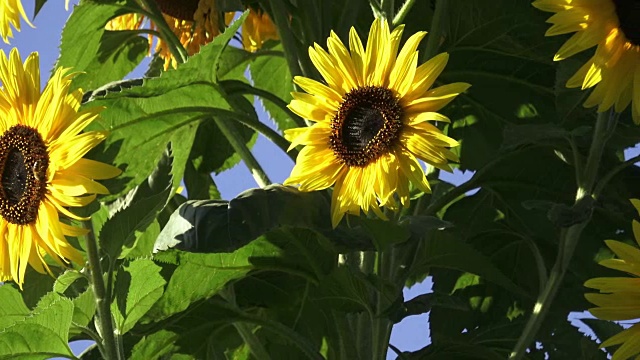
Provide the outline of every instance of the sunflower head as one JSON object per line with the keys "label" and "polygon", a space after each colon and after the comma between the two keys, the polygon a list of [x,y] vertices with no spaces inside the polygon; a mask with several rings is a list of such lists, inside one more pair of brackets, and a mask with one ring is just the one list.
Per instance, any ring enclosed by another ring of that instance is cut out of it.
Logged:
{"label": "sunflower head", "polygon": [[418,67],[418,46],[426,32],[415,33],[400,49],[403,25],[391,30],[385,20],[373,20],[365,49],[354,27],[350,32],[348,49],[333,31],[327,41],[327,51],[317,44],[309,48],[310,59],[323,77],[324,83],[304,77],[295,77],[294,82],[306,92],[294,92],[289,108],[298,115],[315,123],[311,126],[287,130],[284,135],[292,142],[291,147],[304,144],[295,166],[285,184],[298,184],[301,191],[322,190],[334,185],[332,204],[332,223],[335,228],[345,213],[359,214],[361,210],[374,213],[384,219],[380,206],[395,210],[409,203],[409,181],[425,193],[431,190],[419,160],[437,168],[450,171],[449,161],[458,161],[457,156],[447,149],[458,145],[457,141],[446,136],[430,121],[449,122],[448,118],[436,112],[469,87],[467,83],[457,83],[431,88],[447,63],[448,54],[440,54]]}
{"label": "sunflower head", "polygon": [[242,26],[242,40],[244,49],[251,52],[255,52],[261,48],[264,43],[269,40],[279,40],[277,29],[268,14],[259,9],[250,8],[250,12]]}
{"label": "sunflower head", "polygon": [[587,107],[598,106],[598,111],[602,112],[614,107],[616,112],[621,112],[631,104],[633,121],[640,125],[640,2],[635,0],[537,0],[532,4],[541,10],[556,13],[547,20],[552,25],[545,34],[549,36],[574,33],[556,53],[554,60],[562,60],[595,46],[595,53],[567,82],[568,87],[594,88],[584,104]]}
{"label": "sunflower head", "polygon": [[105,138],[105,132],[81,132],[84,128],[98,117],[98,109],[78,111],[82,94],[81,90],[70,91],[72,75],[65,75],[66,69],[57,69],[43,91],[40,90],[39,56],[33,52],[23,63],[17,50],[13,49],[8,57],[0,51],[0,169],[0,281],[14,280],[22,288],[27,263],[40,273],[50,272],[49,261],[62,265],[72,262],[82,263],[83,259],[79,252],[67,242],[66,236],[78,236],[86,234],[85,230],[68,225],[62,218],[86,220],[73,214],[68,208],[88,205],[99,194],[106,194],[109,190],[93,180],[110,178],[119,175],[120,169],[82,157]]}
{"label": "sunflower head", "polygon": [[[604,241],[607,245],[616,255],[617,259],[608,259],[601,261],[600,265],[616,270],[626,272],[629,276],[595,278],[587,281],[584,286],[599,290],[599,293],[589,293],[585,294],[586,299],[598,307],[589,309],[590,313],[600,319],[613,321],[636,320],[640,319],[640,294],[639,290],[640,280],[640,233],[640,222],[633,220],[632,226],[636,244],[631,245],[618,241],[610,240]],[[627,359],[640,354],[640,323],[636,323],[629,328],[624,330],[603,342],[600,347],[620,346],[614,353],[613,358],[618,360]],[[633,199],[632,203],[640,214],[640,200]]]}
{"label": "sunflower head", "polygon": [[[182,1],[166,0],[155,0],[159,7],[168,26],[177,37],[190,56],[199,52],[200,48],[209,43],[219,34],[218,21],[218,16],[214,0],[186,0]],[[147,24],[147,18],[139,14],[131,13],[112,19],[105,28],[112,31],[123,30],[138,30]],[[178,63],[171,53],[170,48],[162,38],[157,38],[155,50],[164,61],[164,69],[167,70],[170,66],[176,68]],[[149,46],[151,47],[154,41],[154,37],[149,35]],[[153,29],[157,29],[157,25],[152,22],[148,26]]]}
{"label": "sunflower head", "polygon": [[20,31],[20,17],[26,21],[29,25],[33,27],[33,25],[29,20],[24,10],[21,0],[2,0],[0,3],[0,35],[5,43],[9,43],[9,38],[13,37],[13,32],[12,27],[19,31]]}

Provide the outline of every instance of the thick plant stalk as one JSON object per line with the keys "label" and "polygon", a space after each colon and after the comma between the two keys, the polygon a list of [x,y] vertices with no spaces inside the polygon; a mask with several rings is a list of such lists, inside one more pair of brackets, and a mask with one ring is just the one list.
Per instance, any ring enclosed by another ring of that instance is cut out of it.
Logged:
{"label": "thick plant stalk", "polygon": [[[557,257],[548,280],[535,303],[531,316],[528,321],[509,358],[515,360],[521,359],[525,354],[527,349],[535,339],[537,333],[546,317],[549,310],[561,285],[582,232],[589,222],[590,217],[582,222],[571,226],[564,233],[561,239]],[[592,196],[594,185],[597,179],[597,174],[603,150],[606,143],[611,134],[612,124],[616,119],[612,112],[603,112],[598,114],[592,142],[584,172],[579,182],[576,197],[576,204]]]}
{"label": "thick plant stalk", "polygon": [[233,148],[240,156],[249,169],[259,187],[264,187],[272,183],[257,160],[250,151],[246,145],[241,139],[237,131],[233,126],[233,124],[228,124],[222,120],[215,118],[216,125],[218,126]]}
{"label": "thick plant stalk", "polygon": [[101,349],[104,349],[104,357],[108,359],[122,359],[119,352],[115,336],[111,311],[109,297],[106,291],[100,260],[99,251],[96,239],[91,230],[86,237],[86,245],[91,278],[91,287],[95,296],[97,315],[96,324],[103,342]]}

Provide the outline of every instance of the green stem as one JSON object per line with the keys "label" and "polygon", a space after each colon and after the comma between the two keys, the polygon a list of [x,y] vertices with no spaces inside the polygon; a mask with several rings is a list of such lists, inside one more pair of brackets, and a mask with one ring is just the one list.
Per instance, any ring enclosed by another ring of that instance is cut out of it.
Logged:
{"label": "green stem", "polygon": [[[381,316],[384,304],[383,299],[384,290],[380,288],[375,292],[376,300],[376,315],[373,321],[373,359],[384,359],[388,350],[392,324],[385,316]],[[398,255],[393,253],[391,248],[386,248],[377,252],[377,261],[376,272],[381,282],[387,281],[394,282],[393,273],[394,260],[393,257]]]}
{"label": "green stem", "polygon": [[[617,119],[612,110],[611,112],[598,112],[592,143],[583,175],[583,184],[580,184],[579,190],[577,196],[577,200],[583,197],[591,194],[594,185],[597,179],[597,175],[604,146],[611,135]],[[582,194],[580,191],[582,188]]]}
{"label": "green stem", "polygon": [[[360,358],[365,359],[375,359],[376,339],[375,320],[371,313],[362,313],[355,315],[357,316],[356,337],[356,345]],[[374,273],[377,261],[377,252],[371,251],[364,251],[359,253],[361,261],[359,268],[362,273],[366,275]],[[374,301],[377,297],[377,296],[375,292],[371,294]]]}
{"label": "green stem", "polygon": [[445,15],[447,14],[449,5],[449,0],[437,0],[436,6],[431,25],[424,52],[422,54],[422,62],[430,59],[436,55],[440,44],[441,39],[444,33],[445,19]]}
{"label": "green stem", "polygon": [[381,4],[380,6],[383,13],[386,19],[390,20],[394,18],[395,6],[395,1],[393,0],[381,0]]}
{"label": "green stem", "polygon": [[299,348],[306,355],[308,359],[321,360],[325,360],[322,356],[308,340],[296,332],[281,323],[277,322],[248,313],[226,302],[220,301],[212,301],[212,303],[229,312],[237,317],[238,321],[250,323],[262,326],[266,329],[289,340]]}
{"label": "green stem", "polygon": [[189,56],[174,32],[170,29],[160,9],[154,0],[140,0],[144,8],[148,11],[144,14],[149,18],[160,31],[163,39],[167,44],[172,55],[178,63],[184,63]]}
{"label": "green stem", "polygon": [[[509,358],[513,360],[521,359],[525,354],[527,349],[533,341],[549,310],[561,285],[582,232],[590,220],[590,217],[581,223],[573,225],[563,232],[560,242],[557,256],[548,281],[537,299],[530,317]],[[587,197],[592,196],[601,158],[605,145],[615,126],[616,117],[610,112],[598,113],[598,115],[589,154],[582,178],[582,182],[578,183],[578,188],[576,196],[576,203]]]}
{"label": "green stem", "polygon": [[224,121],[216,117],[215,116],[214,120],[224,136],[228,140],[232,147],[239,155],[248,167],[258,186],[264,187],[272,183],[271,182],[261,166],[242,140],[233,124],[228,124]]}
{"label": "green stem", "polygon": [[288,147],[290,146],[290,142],[285,139],[278,133],[263,123],[255,120],[249,117],[236,112],[235,112],[221,110],[219,111],[212,112],[212,115],[223,114],[228,116],[236,120],[242,124],[256,131],[264,136],[281,149],[295,162],[298,154],[298,151],[294,149],[288,151]]}
{"label": "green stem", "polygon": [[304,120],[290,110],[287,103],[277,96],[272,93],[255,87],[238,80],[226,80],[221,82],[221,84],[229,94],[239,93],[258,96],[269,101],[280,108],[297,126],[302,127],[306,126]]}
{"label": "green stem", "polygon": [[97,313],[96,321],[103,343],[102,347],[104,350],[103,356],[107,359],[120,359],[124,358],[119,353],[114,331],[110,306],[110,297],[106,294],[98,247],[96,239],[93,233],[91,224],[86,224],[90,231],[86,237],[86,246],[88,258],[89,268],[91,276],[91,285],[95,298]]}
{"label": "green stem", "polygon": [[408,14],[413,6],[415,2],[415,0],[406,0],[393,19],[392,23],[394,28],[396,27],[404,21],[404,19]]}
{"label": "green stem", "polygon": [[303,75],[298,56],[296,40],[290,27],[288,17],[285,11],[285,6],[281,0],[271,0],[270,3],[274,22],[277,28],[284,50],[285,55],[292,77]]}
{"label": "green stem", "polygon": [[90,337],[95,343],[95,344],[98,348],[101,354],[105,354],[106,351],[105,351],[104,347],[101,342],[101,338],[99,334],[96,333],[96,332],[89,328],[78,324],[72,321],[72,325],[78,329],[84,334]]}
{"label": "green stem", "polygon": [[575,169],[576,183],[581,184],[582,183],[583,169],[580,154],[576,144],[573,138],[569,138],[568,141],[570,145],[573,156],[573,165]]}
{"label": "green stem", "polygon": [[[267,351],[248,325],[242,322],[234,322],[233,325],[240,336],[249,347],[251,354],[258,360],[271,360],[271,358]],[[232,306],[237,307],[235,296],[235,292],[233,284],[229,284],[226,288],[220,291],[220,295],[232,305]]]}
{"label": "green stem", "polygon": [[601,193],[604,189],[610,180],[621,171],[630,166],[640,161],[640,155],[635,155],[637,156],[631,158],[620,164],[604,176],[598,183],[595,188],[594,193],[594,197],[597,198]]}

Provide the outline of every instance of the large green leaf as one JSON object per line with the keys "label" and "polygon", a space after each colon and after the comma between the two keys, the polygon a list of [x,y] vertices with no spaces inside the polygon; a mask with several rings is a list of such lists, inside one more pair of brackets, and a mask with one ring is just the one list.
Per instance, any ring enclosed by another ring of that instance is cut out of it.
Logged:
{"label": "large green leaf", "polygon": [[56,67],[70,68],[80,73],[74,78],[73,87],[88,90],[97,88],[112,81],[121,79],[135,68],[141,61],[149,50],[149,44],[147,38],[142,36],[136,31],[106,31],[105,27],[109,20],[118,16],[133,12],[140,9],[136,2],[131,0],[121,0],[109,2],[94,0],[83,0],[74,10],[63,30],[60,48],[60,54]]}
{"label": "large green leaf", "polygon": [[[101,121],[92,123],[91,129],[109,131],[110,135],[99,152],[93,156],[104,162],[115,164],[124,169],[120,178],[107,183],[114,192],[120,194],[132,188],[150,174],[163,152],[167,143],[171,142],[174,159],[172,173],[174,181],[174,190],[180,184],[198,127],[201,121],[217,116],[232,118],[233,108],[218,85],[216,70],[222,52],[240,24],[236,22],[227,31],[216,38],[213,42],[202,47],[200,52],[174,70],[167,71],[160,77],[145,80],[141,86],[125,88],[118,87],[106,92],[104,96],[92,95],[85,107],[101,106],[106,108],[101,113]],[[216,139],[209,138],[210,142],[225,141],[221,138]],[[222,154],[226,158],[230,154]]]}
{"label": "large green leaf", "polygon": [[116,278],[115,289],[116,298],[111,307],[117,331],[122,335],[132,329],[136,324],[151,308],[162,295],[164,286],[166,282],[159,272],[162,269],[149,259],[139,259],[133,261],[119,271]]}
{"label": "large green leaf", "polygon": [[254,258],[277,256],[280,251],[277,247],[263,240],[256,240],[231,253],[198,254],[172,250],[156,254],[155,260],[160,263],[164,263],[163,267],[167,269],[174,268],[165,291],[161,298],[151,309],[148,320],[158,321],[172,315],[185,310],[194,302],[209,298],[214,295],[230,281],[243,277],[254,268]]}
{"label": "large green leaf", "polygon": [[172,178],[170,173],[172,166],[171,151],[167,149],[154,171],[145,182],[133,189],[125,198],[118,201],[114,206],[117,212],[106,221],[100,230],[99,237],[101,248],[105,250],[112,261],[120,257],[126,256],[134,247],[141,233],[151,224],[167,202],[171,193]]}
{"label": "large green leaf", "polygon": [[68,344],[68,334],[73,315],[74,307],[72,301],[55,294],[51,293],[42,299],[31,315],[16,323],[3,329],[0,333],[0,359],[18,358],[23,359],[47,359],[53,357],[61,357],[72,358],[73,354]]}
{"label": "large green leaf", "polygon": [[25,318],[29,313],[29,309],[25,304],[19,291],[10,285],[2,285],[0,288],[0,300],[4,306],[0,307],[0,328],[6,328]]}
{"label": "large green leaf", "polygon": [[184,204],[172,215],[170,220],[161,233],[156,244],[156,249],[165,249],[180,244],[181,248],[199,252],[228,251],[238,248],[268,231],[283,225],[330,230],[328,207],[328,199],[320,193],[302,193],[293,188],[279,185],[271,185],[263,189],[254,189],[246,191],[230,201],[190,201]]}
{"label": "large green leaf", "polygon": [[[292,98],[290,94],[294,89],[291,74],[286,59],[282,56],[260,56],[250,64],[251,77],[256,88],[268,91],[281,99],[286,103],[290,102]],[[267,100],[262,99],[262,103],[265,108],[281,132],[287,128],[297,127],[296,123],[280,108]],[[270,50],[282,51],[282,45],[277,45]]]}

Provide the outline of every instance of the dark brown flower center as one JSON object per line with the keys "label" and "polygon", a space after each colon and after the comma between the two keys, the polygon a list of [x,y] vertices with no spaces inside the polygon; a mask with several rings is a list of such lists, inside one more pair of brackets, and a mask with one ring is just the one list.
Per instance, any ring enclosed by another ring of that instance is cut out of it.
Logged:
{"label": "dark brown flower center", "polygon": [[197,9],[199,4],[199,0],[155,0],[160,9],[164,14],[169,15],[177,19],[181,20],[194,21],[194,15]]}
{"label": "dark brown flower center", "polygon": [[46,191],[46,174],[49,164],[49,158],[47,148],[41,136],[36,129],[22,125],[15,125],[0,136],[0,172],[1,176],[0,189],[0,215],[7,221],[14,224],[23,225],[32,223],[36,220],[40,203],[44,199]]}
{"label": "dark brown flower center", "polygon": [[330,147],[341,162],[348,166],[357,167],[363,167],[375,160],[382,155],[389,152],[391,147],[395,145],[402,128],[402,109],[391,89],[370,86],[355,89],[345,95],[341,104],[336,114],[332,120],[332,133],[330,137]]}
{"label": "dark brown flower center", "polygon": [[615,7],[615,11],[619,21],[620,28],[629,42],[640,47],[640,0],[613,0]]}

